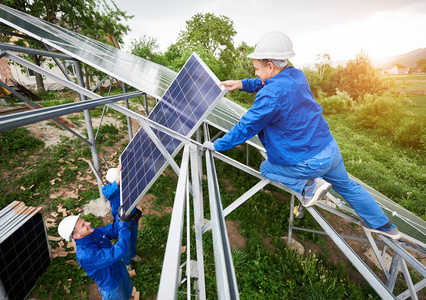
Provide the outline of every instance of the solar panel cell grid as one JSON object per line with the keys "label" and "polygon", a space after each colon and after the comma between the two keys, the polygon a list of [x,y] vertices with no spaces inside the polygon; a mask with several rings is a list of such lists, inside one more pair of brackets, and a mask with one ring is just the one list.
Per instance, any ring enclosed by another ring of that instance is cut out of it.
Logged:
{"label": "solar panel cell grid", "polygon": [[[195,132],[196,128],[213,108],[214,104],[223,96],[224,92],[218,85],[219,81],[196,55],[192,55],[166,91],[160,102],[156,105],[148,118],[178,133],[189,137]],[[152,183],[165,167],[167,161],[145,131],[139,130],[121,156],[120,161],[123,166],[121,178],[122,204],[126,211],[135,206],[141,195]],[[175,155],[182,145],[179,140],[155,129],[151,129],[170,155]]]}
{"label": "solar panel cell grid", "polygon": [[45,232],[44,223],[41,213],[37,213],[22,223],[16,228],[10,234],[0,245],[0,277],[10,300],[17,299],[24,299],[32,289],[38,277],[42,275],[47,267],[50,263],[50,253],[48,248],[47,237]]}

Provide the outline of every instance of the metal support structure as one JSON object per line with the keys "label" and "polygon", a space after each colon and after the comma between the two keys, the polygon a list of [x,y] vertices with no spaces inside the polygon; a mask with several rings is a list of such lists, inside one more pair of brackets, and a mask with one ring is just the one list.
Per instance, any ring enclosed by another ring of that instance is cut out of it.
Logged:
{"label": "metal support structure", "polygon": [[90,90],[93,92],[99,88],[105,81],[111,77],[110,75],[106,75],[103,79],[98,82],[95,87],[94,87]]}
{"label": "metal support structure", "polygon": [[289,223],[288,240],[288,244],[291,244],[292,235],[293,223],[294,215],[293,217],[293,212],[295,200],[294,194],[292,194],[291,197],[290,210]]}
{"label": "metal support structure", "polygon": [[[0,117],[0,132],[27,125],[46,120],[65,115],[104,105],[113,103],[122,99],[129,96],[123,95],[116,95],[112,96],[103,98],[99,98],[92,100],[87,100],[83,102],[77,102],[64,104],[40,109],[16,113],[3,116]],[[140,94],[140,92],[134,92],[133,94],[136,96]]]}
{"label": "metal support structure", "polygon": [[[170,223],[169,231],[164,258],[158,294],[157,297],[162,300],[177,299],[178,293],[177,293],[180,282],[178,281],[179,277],[180,256],[181,250],[185,209],[187,184],[189,168],[189,147],[187,144],[184,148],[179,177],[174,201],[172,217]],[[189,245],[190,240],[187,240],[187,244]],[[191,280],[187,277],[188,282]],[[190,291],[188,288],[188,294]],[[187,217],[189,220],[189,215]]]}
{"label": "metal support structure", "polygon": [[5,51],[11,51],[21,53],[32,54],[42,56],[47,56],[56,59],[60,59],[76,61],[76,59],[71,56],[54,52],[31,48],[14,45],[10,44],[0,43],[0,50]]}
{"label": "metal support structure", "polygon": [[[72,81],[71,77],[68,74],[66,70],[59,62],[56,57],[52,57],[52,58],[55,62],[58,67],[66,78],[70,81]],[[45,43],[42,43],[45,49],[50,53],[52,52],[49,48]]]}
{"label": "metal support structure", "polygon": [[[34,103],[19,93],[17,92],[2,81],[0,79],[0,86],[5,89],[9,91],[14,95],[22,100],[29,105],[35,109],[42,109],[39,107]],[[62,128],[70,132],[77,137],[90,146],[91,146],[91,143],[86,139],[79,134],[68,127],[54,118],[50,119],[56,124]]]}
{"label": "metal support structure", "polygon": [[[269,179],[264,178],[258,183],[245,193],[236,200],[225,209],[223,211],[223,216],[225,217],[245,202],[250,199],[253,195],[259,191],[265,186],[270,183]],[[212,228],[212,221],[210,221],[204,225],[202,229],[203,233],[207,231]]]}
{"label": "metal support structure", "polygon": [[193,189],[192,193],[193,197],[194,223],[196,245],[198,277],[198,292],[200,300],[205,300],[206,298],[205,282],[204,261],[203,248],[202,235],[202,231],[201,229],[204,222],[204,215],[202,207],[203,200],[202,193],[202,189],[201,178],[199,168],[202,168],[202,165],[199,165],[198,162],[199,151],[198,147],[194,145],[190,145],[191,176]]}
{"label": "metal support structure", "polygon": [[[91,150],[93,162],[94,167],[97,172],[100,172],[100,166],[99,161],[93,129],[91,119],[90,111],[87,109],[83,111],[85,119],[87,132],[89,140],[91,144]],[[76,61],[75,64],[77,80],[80,86],[84,87],[84,82],[82,73],[81,69],[81,65],[79,61]],[[103,185],[102,181],[97,178],[98,186],[100,197],[105,203],[107,201],[102,191],[102,187]],[[87,100],[87,97],[83,94],[79,94],[82,101]]]}
{"label": "metal support structure", "polygon": [[149,114],[149,107],[148,103],[147,94],[145,93],[143,94],[144,100],[144,107],[147,117]]}
{"label": "metal support structure", "polygon": [[[132,140],[133,136],[132,126],[131,122],[131,118],[128,116],[126,116],[127,123],[128,127],[129,140]],[[121,88],[122,86],[123,94],[125,94],[127,93],[127,87],[125,83],[123,81]],[[125,105],[123,106],[128,109],[129,109],[129,103],[128,98],[125,98],[124,101]]]}
{"label": "metal support structure", "polygon": [[210,210],[212,226],[213,245],[214,251],[218,299],[239,299],[238,288],[232,259],[232,255],[227,232],[225,218],[222,207],[219,187],[213,157],[210,150],[206,150],[206,159],[209,194]]}
{"label": "metal support structure", "polygon": [[346,256],[357,269],[361,274],[370,284],[380,297],[384,299],[394,299],[395,297],[390,291],[380,280],[368,267],[359,257],[347,244],[341,237],[328,223],[317,211],[313,206],[306,208],[309,212],[339,248],[344,252]]}

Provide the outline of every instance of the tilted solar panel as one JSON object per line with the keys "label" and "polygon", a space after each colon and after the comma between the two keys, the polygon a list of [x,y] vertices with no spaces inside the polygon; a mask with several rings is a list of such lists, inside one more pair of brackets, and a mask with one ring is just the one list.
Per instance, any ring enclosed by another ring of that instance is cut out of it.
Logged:
{"label": "tilted solar panel", "polygon": [[176,76],[175,72],[165,67],[149,61],[121,50],[53,24],[16,10],[10,7],[0,4],[0,22],[1,22],[61,51],[86,63],[155,97],[160,98],[169,85]]}
{"label": "tilted solar panel", "polygon": [[[226,93],[226,89],[219,87],[219,81],[216,77],[198,56],[194,53],[189,59],[148,117],[149,119],[185,136],[190,137],[213,109],[215,105]],[[123,166],[121,176],[121,204],[127,213],[134,208],[147,190],[166,167],[166,159],[145,131],[141,128],[135,135],[120,157],[120,162]],[[182,145],[181,141],[155,129],[152,130],[170,154],[174,156],[180,149]]]}

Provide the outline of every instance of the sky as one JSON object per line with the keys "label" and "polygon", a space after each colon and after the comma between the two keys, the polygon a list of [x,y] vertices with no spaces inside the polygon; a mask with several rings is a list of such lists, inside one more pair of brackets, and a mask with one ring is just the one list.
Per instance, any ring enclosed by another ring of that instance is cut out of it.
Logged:
{"label": "sky", "polygon": [[318,54],[329,53],[333,62],[352,59],[363,50],[374,60],[407,53],[411,51],[426,47],[426,0],[420,0],[299,0],[295,1],[285,0],[153,0],[149,1],[139,0],[114,0],[118,7],[134,17],[125,23],[132,29],[124,39],[124,49],[130,50],[131,41],[145,35],[156,39],[160,50],[163,54],[169,46],[177,41],[180,31],[186,30],[186,22],[198,13],[212,13],[218,16],[225,16],[232,20],[237,33],[234,39],[236,47],[243,41],[249,45],[254,46],[263,34],[272,31],[281,31],[288,35],[292,41],[296,56],[290,60],[296,67],[315,62]]}

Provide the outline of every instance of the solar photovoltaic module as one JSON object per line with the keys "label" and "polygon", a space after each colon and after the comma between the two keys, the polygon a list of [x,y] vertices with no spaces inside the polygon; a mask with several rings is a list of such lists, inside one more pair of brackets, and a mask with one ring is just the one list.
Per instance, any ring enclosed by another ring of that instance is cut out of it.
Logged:
{"label": "solar photovoltaic module", "polygon": [[143,91],[156,98],[160,98],[171,82],[176,75],[174,71],[162,66],[108,45],[48,22],[14,9],[10,7],[0,4],[0,22],[5,24],[46,44],[51,46],[96,68]]}
{"label": "solar photovoltaic module", "polygon": [[[211,111],[216,103],[225,95],[226,89],[219,87],[219,81],[211,71],[198,56],[194,53],[189,59],[148,117],[151,120],[185,136],[190,137]],[[126,212],[133,209],[146,191],[165,168],[167,161],[145,131],[141,127],[120,157],[120,164],[122,164],[121,183],[121,203]],[[155,134],[170,154],[174,156],[180,149],[182,145],[181,141],[153,128]]]}
{"label": "solar photovoltaic module", "polygon": [[12,209],[4,208],[2,212],[0,228],[2,227],[0,234],[0,280],[9,299],[25,299],[27,295],[31,292],[38,278],[43,275],[50,262],[50,253],[45,226],[42,214],[38,212],[34,214],[21,214],[17,213]]}

